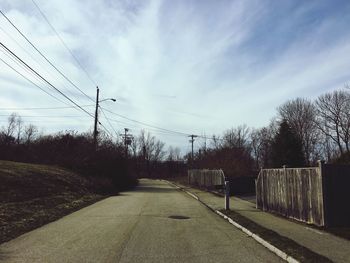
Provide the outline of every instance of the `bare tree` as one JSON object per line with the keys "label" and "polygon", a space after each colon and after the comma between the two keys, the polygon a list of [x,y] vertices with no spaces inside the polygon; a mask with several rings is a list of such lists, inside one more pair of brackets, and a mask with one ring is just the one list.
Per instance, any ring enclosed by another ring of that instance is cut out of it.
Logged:
{"label": "bare tree", "polygon": [[318,127],[322,132],[324,134],[333,140],[336,144],[339,150],[340,154],[342,154],[345,152],[349,152],[350,130],[350,95],[347,91],[343,90],[338,90],[319,96],[316,101],[317,111],[317,123]]}
{"label": "bare tree", "polygon": [[252,131],[250,136],[251,144],[251,152],[253,157],[255,161],[255,165],[257,169],[270,167],[271,165],[271,147],[273,140],[274,137],[276,133],[275,128],[275,124],[277,124],[273,121],[269,126],[261,128],[261,129],[254,130]]}
{"label": "bare tree", "polygon": [[319,140],[320,134],[316,124],[316,120],[317,112],[315,105],[310,101],[306,99],[302,98],[295,98],[297,99],[290,100],[285,103],[278,108],[278,112],[281,120],[286,120],[291,127],[295,132],[298,137],[302,143],[302,148],[309,166],[318,154],[316,151],[318,149],[316,144]]}
{"label": "bare tree", "polygon": [[154,161],[161,161],[163,160],[165,156],[165,152],[164,149],[165,143],[161,141],[157,140],[155,140],[154,146],[154,150],[152,154],[151,154],[153,162]]}
{"label": "bare tree", "polygon": [[258,169],[262,167],[262,166],[261,154],[263,146],[262,133],[262,129],[253,129],[250,134],[251,145],[251,149],[252,157],[254,158],[255,162],[255,167]]}
{"label": "bare tree", "polygon": [[225,132],[223,138],[223,145],[224,147],[235,148],[244,148],[249,146],[249,136],[250,130],[246,125],[242,125],[235,128],[233,128]]}
{"label": "bare tree", "polygon": [[24,137],[25,143],[29,144],[30,143],[31,143],[36,136],[36,135],[38,131],[37,127],[32,124],[27,125],[29,126],[25,126],[24,131]]}
{"label": "bare tree", "polygon": [[165,144],[157,139],[149,133],[147,133],[143,130],[142,130],[138,138],[139,148],[139,155],[143,156],[144,159],[148,161],[160,161],[164,158],[165,154],[164,148]]}
{"label": "bare tree", "polygon": [[22,132],[23,126],[23,122],[21,117],[19,115],[16,120],[17,136],[17,140],[16,138],[17,144],[20,144]]}
{"label": "bare tree", "polygon": [[218,149],[222,147],[222,139],[221,137],[217,135],[213,135],[211,139],[212,139],[211,142],[211,148],[216,149]]}
{"label": "bare tree", "polygon": [[138,153],[139,149],[139,147],[138,140],[136,139],[132,139],[131,144],[130,143],[132,153],[134,157],[136,157]]}
{"label": "bare tree", "polygon": [[5,129],[5,133],[7,137],[13,137],[16,129],[17,123],[17,119],[18,115],[16,113],[12,113],[8,118],[8,123],[6,128]]}
{"label": "bare tree", "polygon": [[18,116],[16,113],[12,113],[8,118],[8,122],[6,127],[3,126],[0,133],[0,138],[1,144],[9,145],[15,143],[16,139],[15,137],[15,133],[17,125],[17,120]]}
{"label": "bare tree", "polygon": [[169,161],[177,161],[181,160],[180,151],[181,150],[177,147],[173,148],[175,147],[169,146],[168,150],[168,154],[167,159]]}
{"label": "bare tree", "polygon": [[328,162],[338,157],[340,154],[338,147],[334,140],[333,141],[330,137],[323,133],[321,133],[320,136],[320,143],[316,145],[319,149],[318,152],[319,156],[316,157],[319,159],[325,160]]}

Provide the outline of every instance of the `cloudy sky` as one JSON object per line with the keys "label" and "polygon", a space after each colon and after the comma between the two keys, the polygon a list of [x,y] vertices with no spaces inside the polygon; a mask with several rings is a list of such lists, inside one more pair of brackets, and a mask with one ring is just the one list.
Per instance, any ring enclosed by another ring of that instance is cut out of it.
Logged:
{"label": "cloudy sky", "polygon": [[[33,43],[46,57],[80,89],[94,99],[97,83],[100,88],[102,98],[116,97],[117,102],[105,101],[100,105],[120,116],[104,111],[118,134],[127,126],[133,134],[138,134],[142,127],[150,131],[169,145],[179,146],[184,151],[189,149],[188,137],[158,130],[130,120],[189,134],[220,134],[226,129],[242,124],[254,127],[263,127],[275,115],[277,107],[287,100],[299,96],[312,99],[325,92],[340,88],[350,81],[350,1],[326,0],[309,1],[215,0],[140,0],[136,1],[116,0],[74,0],[34,0],[86,71],[92,80],[84,72],[58,38],[31,0],[0,0],[1,10]],[[0,58],[45,90],[60,100],[51,97],[12,70],[0,60],[0,121],[3,126],[8,114],[15,111],[22,115],[25,122],[34,124],[49,132],[71,129],[82,131],[92,130],[93,119],[83,112],[74,109],[36,110],[5,110],[3,108],[64,107],[71,103],[21,67],[1,47]],[[90,105],[94,103],[55,71],[19,34],[0,14],[0,36],[1,42],[36,70],[51,83],[80,105]],[[102,117],[101,122],[114,133],[106,120]],[[86,110],[93,113],[93,106],[87,106]]]}

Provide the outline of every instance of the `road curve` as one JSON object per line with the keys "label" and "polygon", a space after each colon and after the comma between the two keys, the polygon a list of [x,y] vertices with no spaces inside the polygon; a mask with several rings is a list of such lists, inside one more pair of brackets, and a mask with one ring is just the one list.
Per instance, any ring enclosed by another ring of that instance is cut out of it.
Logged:
{"label": "road curve", "polygon": [[[126,192],[114,197],[110,197],[21,236],[0,246],[0,262],[6,262],[251,262],[282,262],[279,258],[251,239],[205,207],[197,201],[165,182],[143,179],[134,191]],[[176,219],[179,217],[188,217],[188,219]]]}

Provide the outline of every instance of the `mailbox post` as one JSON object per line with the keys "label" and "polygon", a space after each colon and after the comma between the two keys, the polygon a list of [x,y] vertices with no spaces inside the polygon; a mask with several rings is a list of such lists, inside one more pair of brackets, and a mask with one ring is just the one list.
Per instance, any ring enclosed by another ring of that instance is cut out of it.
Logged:
{"label": "mailbox post", "polygon": [[229,181],[225,181],[225,185],[224,183],[225,189],[225,210],[230,210],[230,188]]}

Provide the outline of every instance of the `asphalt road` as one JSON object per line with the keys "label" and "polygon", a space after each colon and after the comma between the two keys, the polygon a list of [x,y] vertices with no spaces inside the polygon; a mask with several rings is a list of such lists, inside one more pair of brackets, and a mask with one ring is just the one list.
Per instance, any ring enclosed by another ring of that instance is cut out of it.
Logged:
{"label": "asphalt road", "polygon": [[[140,186],[134,191],[122,193],[121,195],[105,199],[56,221],[21,236],[0,246],[0,261],[5,262],[251,262],[282,262],[279,258],[218,216],[197,201],[165,182],[149,180],[140,180]],[[174,219],[170,216],[177,216],[190,217],[187,219]]]}

